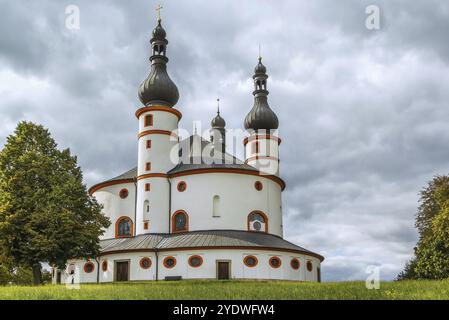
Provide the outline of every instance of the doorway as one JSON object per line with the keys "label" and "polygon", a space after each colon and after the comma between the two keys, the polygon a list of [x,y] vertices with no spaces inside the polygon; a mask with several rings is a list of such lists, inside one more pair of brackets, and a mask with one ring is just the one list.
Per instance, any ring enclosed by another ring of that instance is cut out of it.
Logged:
{"label": "doorway", "polygon": [[129,281],[129,261],[116,261],[115,264],[115,281]]}
{"label": "doorway", "polygon": [[225,260],[217,260],[217,279],[220,280],[229,280],[230,278],[230,262],[229,260],[223,261]]}

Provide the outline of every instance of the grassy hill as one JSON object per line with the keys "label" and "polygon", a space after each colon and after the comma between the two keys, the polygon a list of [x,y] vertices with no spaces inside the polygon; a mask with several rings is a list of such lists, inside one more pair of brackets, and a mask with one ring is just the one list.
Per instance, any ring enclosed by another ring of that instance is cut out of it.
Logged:
{"label": "grassy hill", "polygon": [[48,285],[40,287],[18,287],[12,286],[0,287],[0,299],[86,299],[91,300],[102,299],[180,299],[184,300],[205,299],[324,299],[449,299],[449,280],[437,281],[420,281],[382,282],[379,290],[369,290],[365,288],[364,282],[314,283],[306,283],[275,281],[201,281],[186,280],[175,282],[137,282],[106,284],[91,284],[81,285],[79,290],[69,290],[63,285]]}

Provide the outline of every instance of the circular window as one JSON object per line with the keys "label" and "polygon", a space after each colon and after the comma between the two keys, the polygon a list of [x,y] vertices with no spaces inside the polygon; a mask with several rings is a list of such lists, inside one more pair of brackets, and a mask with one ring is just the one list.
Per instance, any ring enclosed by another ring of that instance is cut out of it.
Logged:
{"label": "circular window", "polygon": [[179,192],[183,192],[185,191],[187,186],[185,182],[183,181],[182,181],[178,183],[177,188]]}
{"label": "circular window", "polygon": [[279,268],[281,266],[281,262],[280,258],[276,257],[272,257],[269,259],[269,263],[272,268]]}
{"label": "circular window", "polygon": [[83,268],[85,273],[89,273],[93,272],[95,267],[93,263],[89,261],[90,262],[85,263],[84,268]]}
{"label": "circular window", "polygon": [[164,259],[163,263],[165,267],[171,269],[169,268],[173,268],[176,264],[176,259],[174,257],[170,256]]}
{"label": "circular window", "polygon": [[295,270],[298,270],[300,266],[300,263],[298,259],[297,258],[293,258],[290,263],[291,267]]}
{"label": "circular window", "polygon": [[307,267],[307,269],[310,273],[313,269],[313,266],[311,261],[307,261],[307,266],[306,264]]}
{"label": "circular window", "polygon": [[120,198],[124,199],[127,198],[129,193],[127,189],[125,188],[123,189],[121,189],[119,193]]}
{"label": "circular window", "polygon": [[256,181],[254,185],[256,190],[261,191],[263,189],[263,185],[262,182],[258,181]]}
{"label": "circular window", "polygon": [[254,230],[259,231],[261,230],[262,226],[262,225],[259,221],[255,221],[253,224],[253,226]]}
{"label": "circular window", "polygon": [[244,259],[244,264],[249,267],[255,267],[258,263],[258,261],[256,257],[254,256],[246,256]]}
{"label": "circular window", "polygon": [[108,264],[107,260],[104,260],[102,263],[102,271],[105,272],[106,272],[108,268]]}
{"label": "circular window", "polygon": [[145,257],[140,260],[140,267],[143,269],[149,269],[151,267],[152,263],[150,258],[146,257]]}
{"label": "circular window", "polygon": [[194,255],[189,258],[188,262],[190,266],[196,268],[202,265],[203,261],[202,257],[197,255]]}

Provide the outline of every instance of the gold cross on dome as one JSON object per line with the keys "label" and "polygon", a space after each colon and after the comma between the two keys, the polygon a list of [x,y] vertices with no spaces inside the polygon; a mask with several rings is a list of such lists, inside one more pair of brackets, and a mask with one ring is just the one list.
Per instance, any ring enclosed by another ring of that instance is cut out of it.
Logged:
{"label": "gold cross on dome", "polygon": [[158,5],[156,8],[157,13],[158,11],[158,21],[160,21],[161,20],[160,11],[163,7],[159,4]]}

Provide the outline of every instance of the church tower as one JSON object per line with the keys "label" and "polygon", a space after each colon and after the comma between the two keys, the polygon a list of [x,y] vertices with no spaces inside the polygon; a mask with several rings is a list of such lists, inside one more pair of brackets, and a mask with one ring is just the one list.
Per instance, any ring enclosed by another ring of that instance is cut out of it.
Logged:
{"label": "church tower", "polygon": [[275,175],[279,175],[279,145],[281,140],[277,136],[277,131],[279,124],[278,118],[269,105],[267,97],[269,93],[267,89],[267,82],[268,76],[266,73],[266,68],[262,63],[262,58],[259,56],[259,61],[255,68],[253,77],[254,83],[254,104],[252,108],[245,118],[244,125],[250,136],[244,140],[245,148],[245,162],[254,167],[260,170],[261,174]]}
{"label": "church tower", "polygon": [[138,93],[140,100],[144,106],[135,112],[139,122],[138,143],[137,196],[136,201],[136,234],[149,233],[169,233],[170,184],[166,173],[178,164],[179,158],[178,138],[176,132],[181,115],[179,111],[173,108],[178,101],[179,97],[178,89],[167,73],[167,65],[168,59],[166,55],[167,45],[166,32],[161,24],[160,15],[157,21],[157,25],[152,33],[151,44],[152,54],[150,58],[151,66],[150,75],[141,83]]}
{"label": "church tower", "polygon": [[213,155],[216,160],[220,161],[220,160],[224,162],[224,157],[226,145],[226,130],[225,128],[226,124],[225,120],[221,117],[220,113],[219,104],[219,99],[217,99],[217,115],[211,120],[210,138],[213,148]]}

